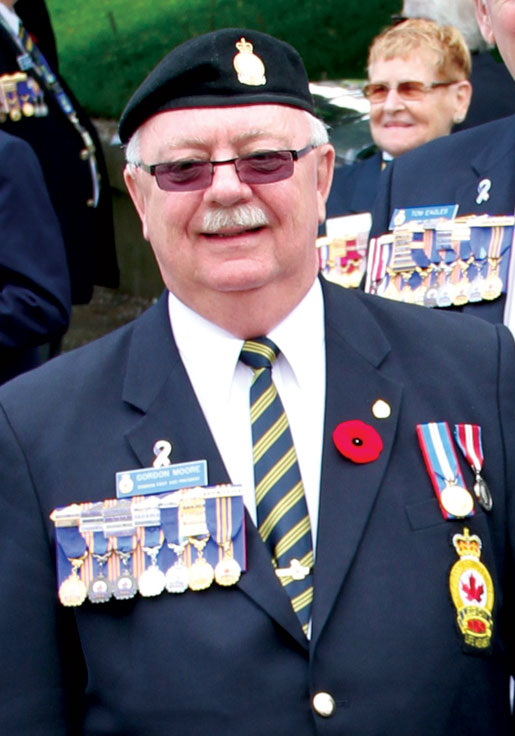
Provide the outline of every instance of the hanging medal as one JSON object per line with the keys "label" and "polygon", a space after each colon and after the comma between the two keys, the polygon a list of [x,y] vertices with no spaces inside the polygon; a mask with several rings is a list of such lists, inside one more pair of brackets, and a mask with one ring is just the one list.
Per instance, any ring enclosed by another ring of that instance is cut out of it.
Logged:
{"label": "hanging medal", "polygon": [[102,532],[94,532],[91,536],[92,540],[90,546],[90,551],[97,568],[95,575],[88,585],[88,598],[93,603],[99,603],[106,602],[112,597],[112,584],[104,572],[104,567],[108,561],[112,553],[111,540],[105,537]]}
{"label": "hanging medal", "polygon": [[430,423],[417,425],[417,435],[428,473],[443,515],[445,519],[462,518],[474,516],[474,501],[465,484],[447,422],[432,422]]}
{"label": "hanging medal", "polygon": [[140,574],[138,582],[138,588],[141,595],[145,597],[152,597],[161,594],[165,588],[165,575],[160,569],[157,562],[157,558],[163,544],[164,538],[164,533],[160,527],[145,527],[142,531],[142,539],[141,546],[144,552],[150,559],[150,565]]}
{"label": "hanging medal", "polygon": [[198,591],[206,589],[210,587],[214,578],[214,571],[212,565],[204,558],[204,549],[209,540],[210,536],[208,533],[204,538],[192,537],[188,538],[189,543],[195,548],[197,555],[195,560],[189,569],[189,588],[194,591]]}
{"label": "hanging medal", "polygon": [[452,598],[457,614],[457,622],[464,639],[465,644],[475,649],[486,649],[490,644],[493,632],[493,625],[492,612],[494,601],[494,591],[492,579],[487,569],[480,559],[482,545],[481,540],[477,535],[470,535],[469,529],[465,527],[462,534],[455,534],[451,540],[459,557],[451,569],[449,580],[449,585]]}
{"label": "hanging medal", "polygon": [[217,544],[221,553],[221,557],[215,567],[214,572],[215,581],[222,586],[230,586],[235,584],[239,579],[241,575],[241,568],[238,562],[234,557],[233,543],[232,539],[233,531],[233,520],[232,499],[228,497],[215,498],[216,518],[216,530],[211,529],[209,512],[208,515],[208,523],[212,535],[214,534]]}
{"label": "hanging medal", "polygon": [[187,544],[186,540],[179,540],[178,519],[178,510],[176,506],[166,506],[161,509],[161,522],[168,548],[176,555],[176,561],[166,570],[165,577],[165,587],[168,592],[177,594],[185,592],[189,586],[189,571],[184,559],[184,554]]}
{"label": "hanging medal", "polygon": [[64,606],[71,607],[81,606],[87,597],[87,587],[79,574],[84,562],[88,555],[88,551],[85,539],[80,533],[76,526],[67,527],[61,526],[56,526],[56,533],[57,541],[61,549],[71,566],[71,573],[59,586],[58,594],[61,602]]}
{"label": "hanging medal", "polygon": [[484,458],[482,445],[481,426],[473,424],[455,424],[454,433],[457,442],[464,456],[475,475],[475,480],[473,488],[475,494],[481,506],[487,511],[491,511],[493,504],[492,496],[489,488],[481,473],[484,462]]}
{"label": "hanging medal", "polygon": [[132,573],[132,562],[134,550],[137,543],[137,538],[135,534],[131,536],[118,536],[113,538],[113,548],[120,561],[120,571],[115,580],[113,586],[113,594],[116,599],[121,600],[129,599],[134,597],[138,590],[137,580]]}

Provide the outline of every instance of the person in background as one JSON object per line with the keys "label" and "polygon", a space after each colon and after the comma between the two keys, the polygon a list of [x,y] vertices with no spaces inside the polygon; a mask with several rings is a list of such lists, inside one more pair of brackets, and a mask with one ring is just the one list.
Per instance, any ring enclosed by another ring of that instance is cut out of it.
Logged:
{"label": "person in background", "polygon": [[413,18],[423,18],[430,19],[442,25],[452,25],[460,30],[472,55],[472,67],[470,79],[473,89],[473,94],[468,113],[464,121],[454,126],[454,132],[495,120],[515,113],[515,83],[505,64],[495,58],[491,52],[493,44],[484,39],[478,24],[475,12],[475,0],[404,0],[400,19]]}
{"label": "person in background", "polygon": [[[392,161],[382,176],[373,212],[371,236],[379,236],[388,232],[394,211],[437,205],[458,205],[458,216],[475,215],[513,215],[515,199],[515,114],[431,142]],[[515,78],[515,3],[498,0],[476,0],[476,17],[483,35],[490,44],[496,43],[510,73]],[[511,244],[502,255],[509,263],[508,276],[496,298],[483,299],[452,308],[468,312],[492,322],[503,322],[515,330],[515,311],[511,307],[515,278],[515,261],[511,256]],[[491,267],[495,269],[495,252]]]}
{"label": "person in background", "polygon": [[[95,284],[111,287],[118,287],[119,277],[114,242],[111,195],[100,142],[91,121],[62,79],[31,37],[31,25],[26,28],[17,14],[15,0],[0,0],[0,128],[27,141],[35,151],[43,171],[49,194],[60,224],[66,248],[73,305],[90,302]],[[45,49],[53,49],[48,37],[48,25],[35,15],[34,3],[41,5],[41,0],[26,0],[27,23],[38,23],[35,34],[42,28]]]}
{"label": "person in background", "polygon": [[327,217],[331,217],[371,211],[377,191],[381,170],[392,159],[435,138],[448,135],[455,124],[461,122],[466,116],[472,92],[471,84],[468,80],[470,73],[470,54],[459,31],[449,26],[442,27],[431,21],[415,19],[384,30],[371,44],[367,63],[368,81],[363,92],[370,102],[370,132],[378,150],[373,155],[350,166],[343,166],[336,169],[327,208]]}
{"label": "person in background", "polygon": [[[139,86],[123,112],[118,131],[126,150],[125,180],[167,287],[160,300],[137,320],[0,388],[0,733],[9,735],[210,736],[310,736],[343,734],[385,736],[510,736],[509,674],[514,671],[515,561],[515,343],[505,327],[372,297],[319,279],[315,240],[331,180],[334,151],[315,112],[302,59],[289,44],[252,29],[226,28],[194,38],[173,49]],[[469,464],[470,444],[458,447],[458,437],[472,435],[476,460]],[[202,460],[208,473],[201,483],[192,481]],[[169,479],[187,479],[169,493]]]}
{"label": "person in background", "polygon": [[19,374],[39,365],[39,346],[60,338],[68,327],[70,311],[70,290],[66,254],[59,225],[48,194],[39,162],[29,144],[0,130],[0,383],[4,383]]}

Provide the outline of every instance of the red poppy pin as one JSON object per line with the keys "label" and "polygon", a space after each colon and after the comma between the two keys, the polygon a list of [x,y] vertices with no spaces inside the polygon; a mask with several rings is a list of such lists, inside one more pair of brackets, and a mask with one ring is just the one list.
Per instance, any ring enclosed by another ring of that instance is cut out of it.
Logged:
{"label": "red poppy pin", "polygon": [[360,420],[351,420],[340,423],[333,432],[333,440],[338,451],[346,458],[356,463],[366,463],[374,461],[378,458],[383,448],[383,443],[381,438],[377,431],[371,426]]}

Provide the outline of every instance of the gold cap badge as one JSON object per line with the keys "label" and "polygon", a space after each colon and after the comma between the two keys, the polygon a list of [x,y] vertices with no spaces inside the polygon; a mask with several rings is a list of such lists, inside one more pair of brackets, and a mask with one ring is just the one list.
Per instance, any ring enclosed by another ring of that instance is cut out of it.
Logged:
{"label": "gold cap badge", "polygon": [[239,53],[234,56],[233,65],[237,73],[239,82],[246,85],[253,86],[260,86],[266,84],[265,69],[264,65],[261,59],[253,53],[253,45],[242,37],[235,45]]}

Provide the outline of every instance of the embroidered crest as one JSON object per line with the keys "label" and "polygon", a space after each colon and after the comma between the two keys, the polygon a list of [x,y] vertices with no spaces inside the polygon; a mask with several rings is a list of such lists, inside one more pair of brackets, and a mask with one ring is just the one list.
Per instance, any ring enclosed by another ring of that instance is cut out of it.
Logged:
{"label": "embroidered crest", "polygon": [[494,602],[494,591],[491,577],[486,567],[480,561],[482,543],[478,535],[469,535],[469,529],[465,526],[463,534],[454,534],[452,541],[460,559],[453,566],[450,573],[449,583],[452,599],[457,611],[457,622],[466,644],[477,649],[483,649],[489,646],[493,632],[493,620],[491,614]]}

